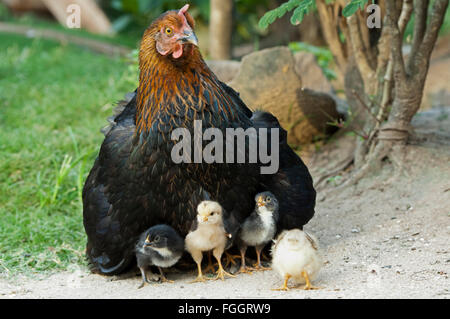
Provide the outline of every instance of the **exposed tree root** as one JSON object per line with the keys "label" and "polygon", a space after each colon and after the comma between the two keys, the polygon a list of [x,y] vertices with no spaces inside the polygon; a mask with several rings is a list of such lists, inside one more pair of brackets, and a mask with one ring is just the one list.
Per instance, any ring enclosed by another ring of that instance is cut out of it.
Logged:
{"label": "exposed tree root", "polygon": [[405,152],[405,145],[397,141],[383,140],[379,140],[372,153],[368,154],[365,164],[359,169],[355,171],[351,177],[335,188],[323,192],[319,198],[319,201],[323,201],[326,197],[335,195],[344,189],[355,185],[363,178],[371,173],[375,172],[381,168],[382,160],[388,157],[394,165],[395,171],[394,175],[387,181],[383,184],[389,184],[396,179],[402,174],[408,175],[403,165]]}
{"label": "exposed tree root", "polygon": [[334,176],[338,174],[346,169],[352,164],[354,159],[354,155],[350,153],[350,155],[346,157],[346,158],[336,165],[336,167],[332,170],[321,175],[317,178],[314,186],[316,190],[320,189],[324,187],[324,183],[329,177]]}

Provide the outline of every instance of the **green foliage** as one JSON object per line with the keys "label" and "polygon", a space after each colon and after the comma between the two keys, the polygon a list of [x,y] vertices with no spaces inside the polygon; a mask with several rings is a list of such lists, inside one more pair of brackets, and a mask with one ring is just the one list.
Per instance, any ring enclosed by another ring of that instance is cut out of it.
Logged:
{"label": "green foliage", "polygon": [[315,2],[312,0],[306,0],[308,1],[303,1],[294,11],[291,18],[291,23],[293,24],[297,24],[301,23],[304,17],[304,15],[309,13],[310,7],[315,5]]}
{"label": "green foliage", "polygon": [[[179,9],[188,2],[177,0],[114,0],[112,1],[104,1],[103,6],[108,12],[113,19],[113,26],[115,30],[120,32],[129,27],[134,28],[138,27],[143,28],[147,27],[151,21],[158,17],[162,13],[168,10],[174,10]],[[209,0],[191,0],[189,2],[191,6],[190,12],[196,20],[204,21],[208,21],[209,17]]]}
{"label": "green foliage", "polygon": [[[289,0],[277,8],[269,11],[261,18],[259,22],[259,26],[264,29],[274,22],[277,18],[281,18],[283,16],[288,12],[294,10],[294,11],[290,20],[292,24],[298,24],[302,22],[304,15],[309,13],[312,8],[315,8],[315,0]],[[359,8],[363,9],[368,0],[351,0],[342,11],[342,14],[346,17],[353,15]],[[327,0],[326,3],[330,3],[334,0]]]}
{"label": "green foliage", "polygon": [[[190,7],[189,11],[196,21],[197,25],[205,27],[209,23],[210,7],[210,0],[193,0],[189,1],[173,0],[122,0],[106,1],[102,1],[102,6],[112,21],[114,29],[121,34],[137,35],[141,36],[144,29],[156,18],[162,13],[168,10],[180,9],[184,4],[189,3]],[[260,10],[266,10],[269,0],[234,0],[235,5],[233,13],[233,36],[233,43],[237,44],[250,41],[257,41],[259,37],[263,35],[263,31],[258,25],[259,16],[257,12]]]}
{"label": "green foliage", "polygon": [[118,58],[113,59],[76,47],[38,39],[32,40],[20,36],[0,34],[0,247],[0,275],[26,274],[64,269],[72,264],[85,265],[84,252],[86,240],[82,218],[81,191],[89,170],[94,160],[103,137],[99,129],[107,124],[106,118],[112,114],[113,104],[136,87],[137,77],[129,75],[126,62]]}
{"label": "green foliage", "polygon": [[258,24],[259,17],[258,12],[260,9],[265,11],[268,5],[269,0],[235,0],[235,7],[233,15],[234,25],[235,31],[238,36],[233,38],[233,43],[241,43],[245,41],[252,41],[258,43],[259,37],[264,35],[264,30],[259,27]]}
{"label": "green foliage", "polygon": [[333,56],[331,52],[328,48],[323,48],[311,45],[304,42],[293,42],[289,44],[289,48],[294,52],[302,51],[309,52],[315,55],[316,58],[319,65],[322,69],[326,77],[330,80],[336,79],[336,73],[330,68],[330,64],[333,60]]}
{"label": "green foliage", "polygon": [[301,23],[305,13],[309,12],[311,6],[315,5],[315,0],[290,0],[277,8],[267,12],[259,21],[259,26],[264,29],[265,29],[277,19],[283,17],[286,13],[291,11],[295,9],[295,10],[291,18],[291,24]]}
{"label": "green foliage", "polygon": [[343,16],[345,17],[349,17],[352,15],[359,9],[363,10],[365,5],[367,4],[368,0],[351,0],[342,11]]}
{"label": "green foliage", "polygon": [[[450,11],[448,8],[445,15],[443,23],[439,31],[439,36],[444,36],[450,34]],[[405,30],[404,36],[406,40],[406,42],[410,42],[412,39],[414,30],[415,18],[414,12],[413,12]],[[431,14],[433,3],[434,5],[435,0],[431,0],[430,5],[428,9],[428,20],[431,16]]]}

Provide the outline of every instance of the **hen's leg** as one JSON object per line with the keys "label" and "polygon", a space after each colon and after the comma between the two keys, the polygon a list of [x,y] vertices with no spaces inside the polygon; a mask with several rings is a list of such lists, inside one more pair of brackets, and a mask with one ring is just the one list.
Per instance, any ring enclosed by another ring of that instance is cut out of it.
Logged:
{"label": "hen's leg", "polygon": [[234,260],[239,258],[241,257],[237,255],[233,255],[227,252],[225,252],[225,256],[226,260],[225,267],[227,267],[231,264],[235,265],[237,262]]}
{"label": "hen's leg", "polygon": [[208,254],[208,265],[204,270],[205,274],[206,273],[210,271],[213,273],[215,272],[215,267],[212,262],[211,251],[209,251]]}

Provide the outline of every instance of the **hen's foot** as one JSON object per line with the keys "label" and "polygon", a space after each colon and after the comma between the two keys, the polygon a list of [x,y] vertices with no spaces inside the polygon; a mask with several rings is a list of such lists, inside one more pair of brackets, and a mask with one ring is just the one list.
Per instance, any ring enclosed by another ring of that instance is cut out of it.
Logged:
{"label": "hen's foot", "polygon": [[215,267],[216,263],[215,266],[212,261],[210,253],[209,252],[209,257],[207,258],[209,258],[207,267],[204,269],[204,273],[208,273],[209,272],[214,273],[216,272]]}
{"label": "hen's foot", "polygon": [[241,256],[236,255],[232,255],[227,252],[225,252],[225,267],[227,267],[231,264],[236,265],[237,263],[235,259],[241,259]]}

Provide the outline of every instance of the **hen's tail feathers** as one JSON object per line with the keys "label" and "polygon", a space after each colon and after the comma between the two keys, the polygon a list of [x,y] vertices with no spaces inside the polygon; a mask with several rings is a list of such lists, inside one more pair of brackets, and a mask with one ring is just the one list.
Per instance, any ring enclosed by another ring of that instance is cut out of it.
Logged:
{"label": "hen's tail feathers", "polygon": [[126,94],[124,99],[118,102],[116,106],[113,110],[113,115],[107,118],[108,124],[100,130],[106,137],[111,130],[117,123],[116,119],[118,118],[120,114],[122,114],[125,109],[130,102],[132,101],[136,94],[136,91],[134,91]]}

